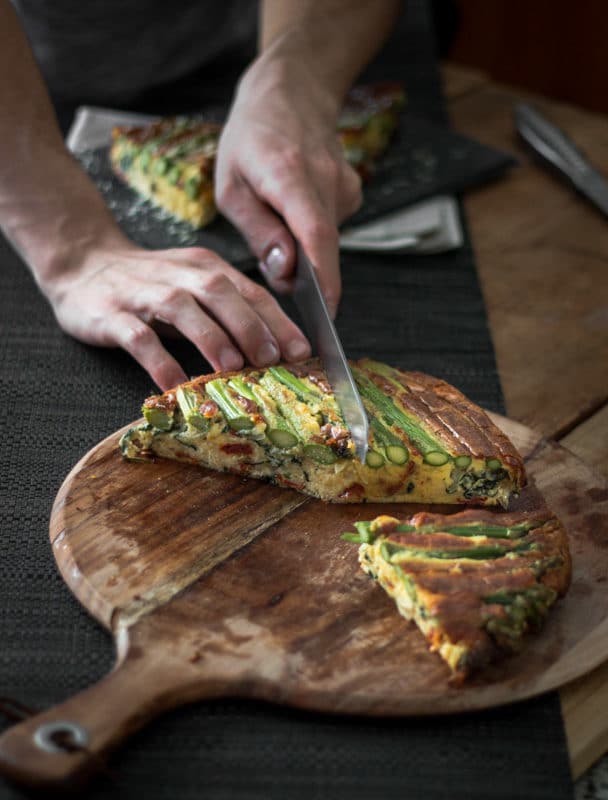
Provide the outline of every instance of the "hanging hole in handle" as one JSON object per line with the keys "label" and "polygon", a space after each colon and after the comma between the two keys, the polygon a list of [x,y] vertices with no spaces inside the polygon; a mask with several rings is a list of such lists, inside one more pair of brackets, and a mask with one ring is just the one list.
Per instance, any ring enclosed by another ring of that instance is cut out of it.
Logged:
{"label": "hanging hole in handle", "polygon": [[58,721],[56,722],[43,724],[36,729],[33,738],[35,743],[38,748],[48,753],[73,752],[85,749],[89,741],[89,737],[87,731],[81,726],[75,723],[68,721]]}

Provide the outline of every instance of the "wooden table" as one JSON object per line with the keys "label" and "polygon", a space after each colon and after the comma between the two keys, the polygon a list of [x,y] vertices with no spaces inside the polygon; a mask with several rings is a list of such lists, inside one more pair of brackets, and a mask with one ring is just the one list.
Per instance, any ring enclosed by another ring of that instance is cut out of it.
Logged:
{"label": "wooden table", "polygon": [[[604,173],[608,175],[608,118],[494,83],[482,73],[449,64],[444,66],[443,75],[451,122],[455,129],[490,145],[514,152],[522,163],[504,179],[467,195],[465,204],[509,416],[560,442],[603,475],[608,478],[608,220],[559,179],[546,172],[517,139],[513,121],[513,105],[521,100],[532,101],[569,135]],[[608,661],[588,675],[560,690],[573,775],[575,779],[608,749]]]}

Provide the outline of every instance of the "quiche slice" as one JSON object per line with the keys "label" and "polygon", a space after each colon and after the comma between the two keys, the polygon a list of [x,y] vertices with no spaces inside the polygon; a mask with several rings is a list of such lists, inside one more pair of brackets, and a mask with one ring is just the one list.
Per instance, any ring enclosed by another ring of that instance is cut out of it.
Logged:
{"label": "quiche slice", "polygon": [[365,465],[357,459],[353,442],[326,377],[317,359],[297,364],[208,375],[197,378],[145,401],[143,408],[145,421],[128,431],[119,442],[123,455],[130,460],[148,460],[160,456],[263,479],[333,502],[373,501],[504,505],[526,483],[523,462],[511,443],[481,410],[448,383],[417,372],[405,372],[365,358],[350,365],[370,421],[369,450]]}
{"label": "quiche slice", "polygon": [[138,193],[174,216],[187,222],[196,228],[207,225],[216,215],[213,186],[213,172],[221,127],[215,124],[186,118],[168,118],[145,126],[114,128],[110,156],[112,166],[117,175]]}
{"label": "quiche slice", "polygon": [[399,114],[405,104],[405,91],[399,82],[386,82],[356,86],[348,93],[345,104],[338,121],[338,135],[346,159],[359,173],[363,179],[369,179],[373,171],[374,163],[386,150],[398,124]]}
{"label": "quiche slice", "polygon": [[[166,118],[147,125],[113,128],[110,159],[114,172],[133,189],[149,201],[196,228],[206,226],[217,215],[214,198],[213,175],[221,126],[187,117]],[[387,147],[398,120],[398,112],[404,104],[405,95],[401,84],[386,82],[354,87],[349,94],[338,124],[338,135],[348,161],[364,177],[369,177],[375,160]]]}
{"label": "quiche slice", "polygon": [[571,576],[571,561],[566,533],[559,520],[548,511],[533,513],[498,513],[485,509],[469,509],[452,515],[419,513],[404,520],[382,515],[370,522],[356,522],[357,532],[344,534],[342,538],[360,543],[359,560],[363,570],[378,582],[395,602],[399,611],[406,619],[414,621],[431,646],[449,665],[454,683],[460,683],[472,672],[505,655],[518,652],[524,647],[526,634],[539,630],[556,600],[567,592]]}

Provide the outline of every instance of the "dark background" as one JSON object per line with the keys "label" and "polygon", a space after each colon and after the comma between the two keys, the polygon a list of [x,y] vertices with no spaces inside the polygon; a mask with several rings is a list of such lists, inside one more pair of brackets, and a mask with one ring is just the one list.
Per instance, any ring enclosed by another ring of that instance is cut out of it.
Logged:
{"label": "dark background", "polygon": [[458,63],[480,69],[488,73],[493,79],[600,112],[608,113],[606,42],[608,38],[608,5],[605,0],[461,0],[434,0],[433,4],[441,18],[440,31],[447,36],[442,42],[442,56]]}

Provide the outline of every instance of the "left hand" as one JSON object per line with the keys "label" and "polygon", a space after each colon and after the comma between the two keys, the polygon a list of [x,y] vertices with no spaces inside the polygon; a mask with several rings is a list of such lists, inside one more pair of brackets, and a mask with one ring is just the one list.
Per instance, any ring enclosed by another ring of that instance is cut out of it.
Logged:
{"label": "left hand", "polygon": [[331,314],[335,315],[341,292],[338,252],[338,225],[358,208],[362,200],[360,178],[345,160],[335,131],[341,98],[335,98],[312,74],[294,46],[292,53],[275,54],[272,48],[261,55],[244,75],[220,141],[216,173],[216,200],[219,208],[242,232],[259,261],[267,282],[278,292],[290,290],[295,263],[295,236],[318,271],[319,281]]}

